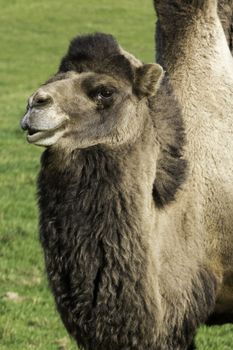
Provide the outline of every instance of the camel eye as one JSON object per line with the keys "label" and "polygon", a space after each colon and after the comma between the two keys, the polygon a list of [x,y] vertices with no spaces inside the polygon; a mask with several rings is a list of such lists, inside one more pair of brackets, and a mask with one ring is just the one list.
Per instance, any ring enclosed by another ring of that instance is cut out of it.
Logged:
{"label": "camel eye", "polygon": [[115,91],[115,89],[113,88],[101,87],[97,89],[95,93],[95,96],[98,101],[102,101],[110,99],[113,95]]}
{"label": "camel eye", "polygon": [[104,90],[99,91],[97,97],[102,99],[102,98],[106,99],[111,97],[113,95],[113,91],[102,89]]}

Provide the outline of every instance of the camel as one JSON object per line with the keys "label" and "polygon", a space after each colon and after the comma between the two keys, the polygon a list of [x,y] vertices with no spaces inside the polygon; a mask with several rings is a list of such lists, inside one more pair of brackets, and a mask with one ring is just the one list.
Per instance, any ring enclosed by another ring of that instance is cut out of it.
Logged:
{"label": "camel", "polygon": [[206,234],[202,218],[208,208],[212,214],[212,206],[203,207],[205,198],[200,196],[200,192],[204,187],[202,178],[193,178],[194,164],[184,157],[186,140],[180,105],[167,78],[158,64],[144,64],[122,49],[111,35],[95,34],[75,38],[71,43],[68,52],[61,62],[59,71],[35,92],[29,99],[26,113],[21,122],[22,129],[27,130],[27,140],[33,144],[46,147],[41,159],[41,168],[38,180],[38,200],[40,212],[40,238],[43,249],[48,277],[58,310],[65,327],[83,350],[179,350],[194,349],[193,339],[198,326],[207,320],[215,308],[216,294],[222,287],[221,270],[218,264],[216,248],[218,244],[211,234]]}
{"label": "camel", "polygon": [[167,72],[174,92],[177,97],[182,109],[187,137],[187,143],[184,153],[189,162],[190,173],[185,184],[186,190],[187,203],[180,214],[183,219],[183,228],[191,238],[193,247],[201,259],[205,260],[206,264],[216,277],[217,285],[216,305],[212,314],[206,322],[210,324],[233,323],[233,222],[232,218],[233,208],[233,103],[233,62],[221,24],[217,14],[217,1],[211,0],[190,1],[180,0],[154,0],[155,7],[158,15],[157,30],[157,59]]}

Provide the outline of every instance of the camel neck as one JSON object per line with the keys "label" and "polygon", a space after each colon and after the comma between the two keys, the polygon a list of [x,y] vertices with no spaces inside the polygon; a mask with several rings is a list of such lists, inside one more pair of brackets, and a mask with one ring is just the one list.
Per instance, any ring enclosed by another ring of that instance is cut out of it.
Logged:
{"label": "camel neck", "polygon": [[[153,339],[156,309],[152,296],[156,287],[156,270],[154,266],[152,277],[150,272],[154,261],[150,257],[149,237],[154,227],[154,220],[155,210],[153,205],[152,188],[155,171],[155,165],[147,166],[152,160],[147,156],[155,158],[150,146],[151,140],[144,138],[139,143],[121,152],[110,151],[97,146],[90,149],[80,151],[73,155],[70,167],[58,172],[52,172],[48,165],[52,163],[50,151],[46,151],[42,159],[42,169],[38,180],[39,190],[40,224],[41,230],[40,237],[45,253],[46,266],[52,279],[51,286],[55,295],[62,295],[58,302],[58,307],[67,311],[69,315],[67,323],[72,333],[76,338],[80,337],[80,343],[90,349],[108,349],[108,344],[99,346],[82,343],[82,339],[95,339],[97,335],[91,333],[98,329],[96,323],[105,325],[105,321],[110,311],[112,319],[119,319],[119,327],[123,324],[129,324],[127,319],[129,312],[124,310],[129,306],[131,314],[138,315],[134,322],[142,340],[145,332],[149,333],[149,339]],[[148,297],[146,303],[144,294],[140,290],[146,290]],[[102,329],[106,334],[106,340],[109,327]],[[126,344],[120,344],[120,348],[126,349]],[[117,301],[120,307],[115,307]],[[133,348],[130,344],[127,348]]]}

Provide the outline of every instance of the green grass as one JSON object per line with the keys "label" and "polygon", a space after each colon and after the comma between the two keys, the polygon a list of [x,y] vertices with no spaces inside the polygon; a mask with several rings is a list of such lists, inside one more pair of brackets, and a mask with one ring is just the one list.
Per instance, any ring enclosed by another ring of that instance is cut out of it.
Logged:
{"label": "green grass", "polygon": [[[42,350],[69,350],[76,349],[75,345],[68,337],[57,315],[44,273],[43,257],[38,240],[37,219],[37,212],[35,196],[35,184],[41,150],[26,143],[23,135],[19,128],[19,121],[24,112],[27,97],[44,81],[57,70],[60,59],[65,52],[70,39],[78,33],[98,31],[110,32],[116,36],[122,46],[147,62],[154,61],[154,15],[151,0],[90,0],[71,0],[67,2],[59,0],[42,0],[38,1],[26,0],[0,0],[0,108],[0,264],[0,349],[23,350],[31,349]],[[233,348],[233,327],[228,325],[223,327],[207,328],[200,330],[197,337],[199,350],[229,350]],[[12,299],[8,292],[18,293]]]}

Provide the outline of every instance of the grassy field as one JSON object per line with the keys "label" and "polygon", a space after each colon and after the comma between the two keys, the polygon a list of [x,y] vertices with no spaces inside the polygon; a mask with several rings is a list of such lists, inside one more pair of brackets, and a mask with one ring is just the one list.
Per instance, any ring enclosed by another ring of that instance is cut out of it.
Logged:
{"label": "grassy field", "polygon": [[[68,337],[57,315],[44,273],[42,252],[38,241],[37,216],[35,193],[35,183],[41,150],[26,143],[23,135],[19,128],[19,121],[24,112],[27,97],[46,79],[56,71],[60,59],[65,52],[70,39],[78,33],[101,31],[113,33],[124,47],[145,61],[153,61],[154,14],[151,0],[99,0],[71,0],[67,2],[59,0],[43,0],[39,1],[25,0],[0,1],[0,102],[0,217],[0,349],[23,350],[72,350],[77,348]],[[197,341],[199,350],[233,350],[233,327],[228,325],[223,327],[203,328],[198,332]]]}

